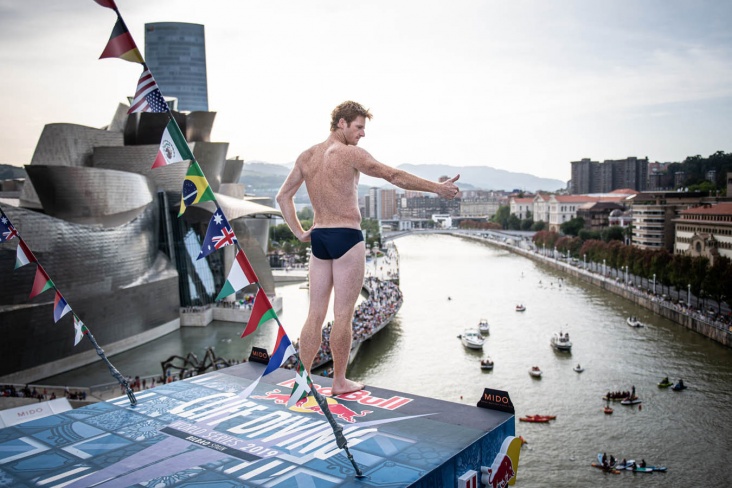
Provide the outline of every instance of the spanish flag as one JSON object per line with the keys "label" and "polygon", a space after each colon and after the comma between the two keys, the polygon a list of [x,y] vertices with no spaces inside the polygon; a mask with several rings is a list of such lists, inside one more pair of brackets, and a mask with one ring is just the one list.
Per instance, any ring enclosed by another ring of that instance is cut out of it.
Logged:
{"label": "spanish flag", "polygon": [[194,160],[191,164],[187,172],[183,185],[179,217],[185,212],[186,206],[196,204],[200,202],[211,201],[215,201],[215,197],[198,163]]}
{"label": "spanish flag", "polygon": [[109,40],[99,59],[108,58],[120,58],[126,61],[143,64],[144,60],[133,39],[121,17],[118,18]]}

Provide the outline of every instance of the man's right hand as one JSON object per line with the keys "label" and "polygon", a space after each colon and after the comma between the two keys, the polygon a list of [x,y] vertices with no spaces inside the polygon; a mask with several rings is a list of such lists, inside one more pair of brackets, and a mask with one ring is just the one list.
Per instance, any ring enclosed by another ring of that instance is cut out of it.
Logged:
{"label": "man's right hand", "polygon": [[449,200],[454,199],[457,195],[460,189],[453,183],[459,179],[460,175],[458,175],[439,184],[437,194],[441,197]]}

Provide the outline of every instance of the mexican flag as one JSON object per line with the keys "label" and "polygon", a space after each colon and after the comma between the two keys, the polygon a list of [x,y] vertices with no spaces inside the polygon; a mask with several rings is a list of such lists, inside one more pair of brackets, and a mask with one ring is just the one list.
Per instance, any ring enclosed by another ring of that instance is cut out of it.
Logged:
{"label": "mexican flag", "polygon": [[162,138],[157,156],[152,167],[154,168],[188,160],[193,160],[194,158],[189,146],[175,120],[171,118],[167,125]]}
{"label": "mexican flag", "polygon": [[258,279],[251,266],[245,254],[241,249],[237,249],[234,261],[227,277],[226,282],[215,300],[218,301],[240,290],[249,285],[258,281]]}

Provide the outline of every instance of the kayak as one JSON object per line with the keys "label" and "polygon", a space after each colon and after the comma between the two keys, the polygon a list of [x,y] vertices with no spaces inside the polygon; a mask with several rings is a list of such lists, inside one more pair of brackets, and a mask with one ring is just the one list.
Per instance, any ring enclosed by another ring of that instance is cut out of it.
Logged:
{"label": "kayak", "polygon": [[593,463],[592,461],[591,466],[602,470],[609,473],[616,474],[620,474],[620,470],[613,468],[607,468],[602,465],[602,464],[594,462]]}
{"label": "kayak", "polygon": [[669,381],[670,382],[659,382],[658,385],[659,388],[667,388],[671,386],[672,386],[673,383]]}
{"label": "kayak", "polygon": [[627,398],[621,401],[621,405],[629,405],[640,404],[641,402],[641,400],[637,397],[632,399],[631,398]]}
{"label": "kayak", "polygon": [[[655,467],[651,466],[641,467],[635,464],[634,460],[630,460],[624,465],[621,464],[616,467],[619,469],[623,469],[635,472],[642,473],[651,473],[655,471]],[[661,468],[665,471],[666,468],[659,467],[658,471],[661,471]]]}

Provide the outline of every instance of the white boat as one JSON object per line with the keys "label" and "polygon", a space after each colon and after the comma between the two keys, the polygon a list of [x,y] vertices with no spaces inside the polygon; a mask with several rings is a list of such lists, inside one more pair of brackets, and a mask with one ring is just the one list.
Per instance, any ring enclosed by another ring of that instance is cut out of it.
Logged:
{"label": "white boat", "polygon": [[569,338],[569,333],[564,333],[560,332],[555,332],[552,337],[550,342],[552,346],[559,351],[571,351],[572,343]]}
{"label": "white boat", "polygon": [[636,396],[632,397],[628,397],[620,401],[621,405],[631,405],[640,404],[641,400]]}
{"label": "white boat", "polygon": [[479,331],[484,334],[489,334],[490,330],[490,326],[487,320],[482,318],[479,322],[478,327]]}
{"label": "white boat", "polygon": [[579,364],[577,364],[573,369],[574,371],[578,373],[582,373],[584,370],[584,368]]}
{"label": "white boat", "polygon": [[634,327],[644,327],[645,323],[644,325],[637,317],[631,316],[632,317],[628,317],[626,321],[629,326]]}
{"label": "white boat", "polygon": [[518,312],[522,312],[526,310],[526,307],[522,304],[517,304],[515,308],[516,311]]}
{"label": "white boat", "polygon": [[489,357],[480,361],[480,365],[482,370],[492,370],[494,366],[494,361]]}
{"label": "white boat", "polygon": [[532,377],[541,378],[542,374],[542,372],[538,366],[532,366],[530,370],[529,369],[529,373]]}
{"label": "white boat", "polygon": [[460,336],[462,342],[465,347],[471,349],[482,349],[485,341],[480,332],[476,329],[466,329]]}

